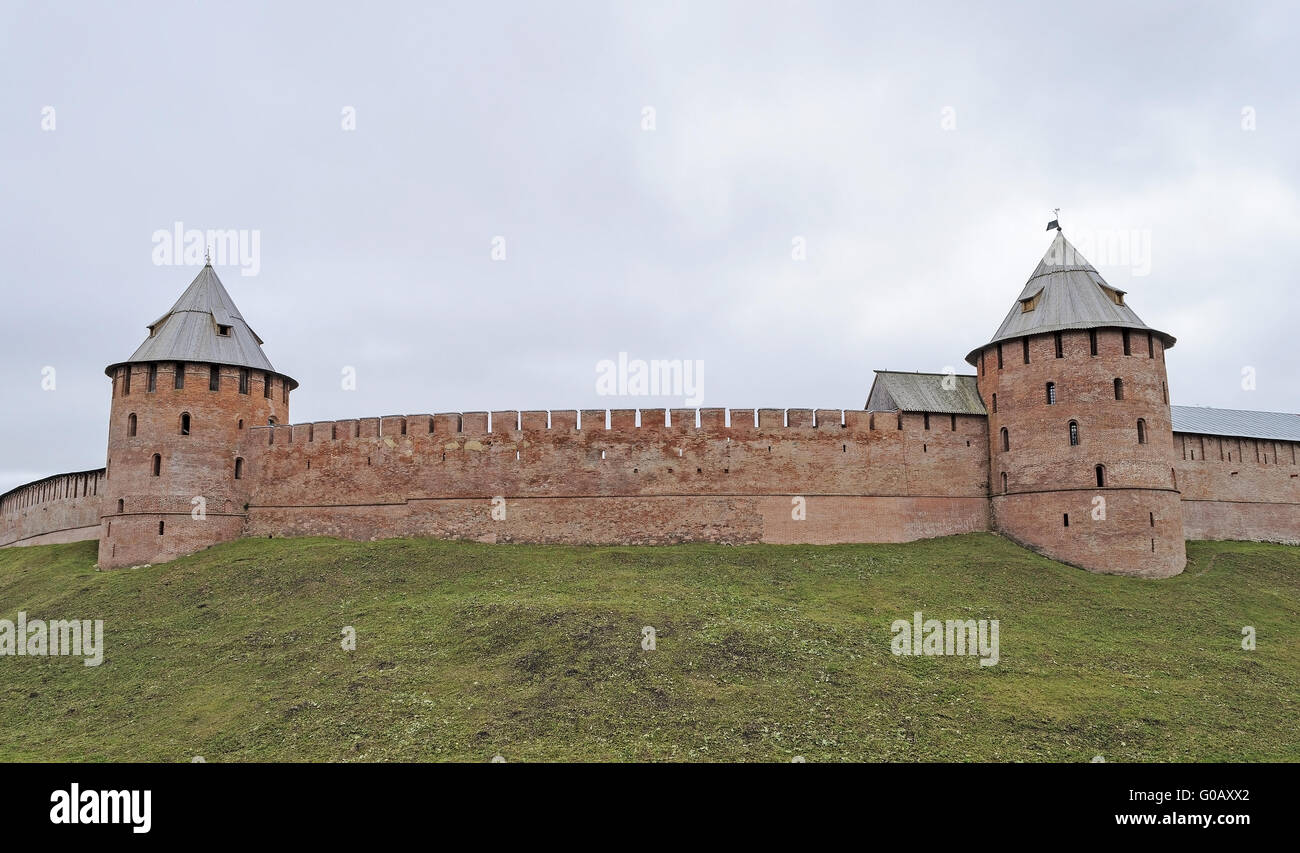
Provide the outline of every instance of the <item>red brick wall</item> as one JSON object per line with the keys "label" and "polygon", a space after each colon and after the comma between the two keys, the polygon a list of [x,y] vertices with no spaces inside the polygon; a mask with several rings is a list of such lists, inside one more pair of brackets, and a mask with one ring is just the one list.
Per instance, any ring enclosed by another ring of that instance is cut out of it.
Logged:
{"label": "red brick wall", "polygon": [[1300,544],[1300,447],[1297,443],[1177,433],[1173,435],[1174,467],[1182,497],[1186,535],[1193,539],[1243,539]]}
{"label": "red brick wall", "polygon": [[[258,429],[250,457],[256,487],[250,499],[249,536],[321,534],[363,539],[407,535],[433,535],[487,540],[593,543],[707,541],[734,542],[817,542],[896,541],[988,529],[987,450],[983,417],[960,416],[954,431],[950,417],[934,415],[927,431],[921,415],[905,415],[899,431],[895,415],[835,410],[760,410],[731,410],[701,410],[673,410],[669,427],[661,410],[633,410],[623,410],[599,411],[574,412],[541,412],[493,412],[489,431],[487,413],[416,415]],[[492,497],[505,497],[505,519],[492,519]],[[805,519],[792,519],[795,497],[804,498]]]}
{"label": "red brick wall", "polygon": [[[1024,364],[1022,339],[1003,343],[1002,366],[999,370],[996,346],[986,347],[977,370],[980,393],[989,411],[990,470],[993,482],[993,523],[998,531],[1055,559],[1093,570],[1162,577],[1181,571],[1186,559],[1183,530],[1173,478],[1172,437],[1163,348],[1156,338],[1153,357],[1148,356],[1146,333],[1131,333],[1130,355],[1124,355],[1120,329],[1096,329],[1097,355],[1092,356],[1088,331],[1062,332],[1062,358],[1057,358],[1054,334],[1031,336],[1029,364]],[[1094,498],[1104,500],[1105,519],[1093,520]],[[1069,445],[1069,421],[1078,423],[1079,444]],[[1105,465],[1105,487],[1097,487],[1095,465]],[[1138,443],[1137,421],[1145,420],[1146,444]],[[1055,383],[1056,403],[1047,404],[1047,382]],[[1123,380],[1123,400],[1115,399],[1114,379]],[[1009,450],[1002,450],[1001,429],[1008,430]],[[1002,475],[1006,473],[1008,483],[1003,497]]]}
{"label": "red brick wall", "polygon": [[0,547],[15,545],[55,544],[97,539],[99,535],[101,498],[100,493],[103,483],[103,469],[59,475],[16,488],[0,497]]}

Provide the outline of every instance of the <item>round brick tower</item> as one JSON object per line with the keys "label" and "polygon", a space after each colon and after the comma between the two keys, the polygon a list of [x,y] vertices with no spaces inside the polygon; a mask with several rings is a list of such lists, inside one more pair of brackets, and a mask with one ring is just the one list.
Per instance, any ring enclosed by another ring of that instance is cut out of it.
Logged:
{"label": "round brick tower", "polygon": [[1186,560],[1180,498],[1173,472],[1173,446],[1164,352],[1176,342],[1172,336],[1146,326],[1126,304],[1124,292],[1110,287],[1059,231],[992,340],[966,357],[977,369],[977,385],[988,414],[992,516],[996,531],[1054,559],[1094,571],[1161,578],[1182,572]]}
{"label": "round brick tower", "polygon": [[98,566],[103,569],[165,561],[242,535],[251,471],[247,463],[251,427],[288,422],[289,395],[298,383],[275,371],[261,350],[262,342],[244,320],[210,265],[206,265],[169,312],[148,327],[150,335],[128,360],[109,366],[105,372],[112,380],[112,396]]}

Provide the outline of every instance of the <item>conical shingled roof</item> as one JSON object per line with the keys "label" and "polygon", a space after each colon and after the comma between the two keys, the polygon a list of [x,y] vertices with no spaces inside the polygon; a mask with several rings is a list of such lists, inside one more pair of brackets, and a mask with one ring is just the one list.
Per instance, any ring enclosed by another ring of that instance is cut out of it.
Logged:
{"label": "conical shingled roof", "polygon": [[262,341],[245,321],[211,265],[207,264],[166,314],[148,326],[150,334],[130,358],[124,362],[110,366],[105,372],[111,374],[119,364],[162,361],[200,362],[237,366],[278,373],[261,349]]}
{"label": "conical shingled roof", "polygon": [[[1125,292],[1109,286],[1097,271],[1058,230],[1046,253],[1033,272],[1001,325],[989,343],[995,343],[1031,335],[1071,329],[1088,329],[1109,327],[1128,328],[1152,332],[1161,338],[1166,349],[1174,345],[1175,337],[1147,326],[1127,304],[1117,304],[1112,294],[1117,294],[1121,303]],[[975,366],[984,344],[967,355],[966,361]],[[1030,310],[1024,310],[1027,303],[1032,306]]]}

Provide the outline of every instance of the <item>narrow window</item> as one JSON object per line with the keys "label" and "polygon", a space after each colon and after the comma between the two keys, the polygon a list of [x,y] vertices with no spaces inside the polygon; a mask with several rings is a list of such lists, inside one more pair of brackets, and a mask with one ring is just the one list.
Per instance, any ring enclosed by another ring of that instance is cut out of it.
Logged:
{"label": "narrow window", "polygon": [[237,420],[237,430],[242,430],[244,427],[244,420],[241,418]]}
{"label": "narrow window", "polygon": [[1144,419],[1138,419],[1137,424],[1137,432],[1139,444],[1146,444],[1146,425]]}
{"label": "narrow window", "polygon": [[289,399],[289,387],[287,381],[282,382],[282,402],[284,405],[288,405]]}
{"label": "narrow window", "polygon": [[1023,364],[1030,364],[1030,347],[1029,338],[1025,337],[1023,340]]}
{"label": "narrow window", "polygon": [[244,460],[238,457],[235,459],[234,478],[237,480],[242,479]]}
{"label": "narrow window", "polygon": [[160,536],[164,535],[165,527],[165,521],[159,521],[158,528],[158,535]]}
{"label": "narrow window", "polygon": [[1105,487],[1105,466],[1100,464],[1095,467],[1096,483],[1098,487]]}
{"label": "narrow window", "polygon": [[210,368],[210,380],[209,387],[210,391],[220,391],[220,368],[216,365],[212,365]]}
{"label": "narrow window", "polygon": [[930,418],[929,413],[924,413],[923,418],[923,427],[926,431],[930,429]]}
{"label": "narrow window", "polygon": [[180,421],[180,435],[185,436],[190,435],[191,423],[191,415],[187,412],[181,414]]}
{"label": "narrow window", "polygon": [[1003,369],[1003,348],[1000,342],[997,346],[997,366],[999,370]]}
{"label": "narrow window", "polygon": [[1007,428],[1003,427],[1000,431],[1001,443],[1003,452],[1009,451],[1009,434]]}
{"label": "narrow window", "polygon": [[1090,355],[1094,357],[1098,355],[1098,349],[1097,334],[1095,330],[1089,330],[1090,351]]}
{"label": "narrow window", "polygon": [[954,414],[950,416],[951,418],[951,431],[956,431],[957,427],[957,416]]}
{"label": "narrow window", "polygon": [[1068,425],[1069,443],[1070,446],[1079,446],[1079,431],[1077,421],[1070,420]]}
{"label": "narrow window", "polygon": [[270,373],[263,373],[263,382],[264,398],[270,398],[272,393],[272,378]]}
{"label": "narrow window", "polygon": [[246,395],[249,393],[249,389],[250,371],[246,368],[240,369],[239,380],[239,393]]}
{"label": "narrow window", "polygon": [[1130,331],[1126,329],[1122,331],[1123,345],[1123,353],[1127,356],[1131,355],[1131,338]]}
{"label": "narrow window", "polygon": [[400,434],[404,436],[407,434],[407,419],[403,418],[400,425]]}
{"label": "narrow window", "polygon": [[1150,526],[1154,528],[1154,517],[1153,513],[1149,513],[1149,518]]}
{"label": "narrow window", "polygon": [[137,433],[137,416],[133,413],[128,416],[127,425],[127,437],[135,437]]}
{"label": "narrow window", "polygon": [[897,415],[897,429],[902,431],[903,427],[903,420],[901,410]]}
{"label": "narrow window", "polygon": [[157,364],[150,364],[148,368],[147,381],[147,391],[151,393],[156,391],[157,385]]}
{"label": "narrow window", "polygon": [[1168,402],[1167,388],[1166,383],[1162,381],[1162,398],[1163,402],[1167,404]]}
{"label": "narrow window", "polygon": [[131,373],[132,369],[129,365],[124,369],[123,376],[123,396],[126,396],[130,394],[131,382]]}
{"label": "narrow window", "polygon": [[992,396],[992,412],[997,414],[998,410],[997,395],[995,392]]}
{"label": "narrow window", "polygon": [[174,372],[174,388],[179,390],[184,388],[185,372],[185,363],[181,362],[175,363]]}
{"label": "narrow window", "polygon": [[1069,517],[1067,512],[1063,516],[1063,526],[1069,528]]}
{"label": "narrow window", "polygon": [[1056,387],[1054,382],[1048,382],[1046,385],[1046,400],[1048,405],[1053,405],[1056,401]]}
{"label": "narrow window", "polygon": [[1124,400],[1123,385],[1123,381],[1119,378],[1115,378],[1113,383],[1114,387],[1114,395],[1116,400]]}
{"label": "narrow window", "polygon": [[1006,472],[1001,473],[1002,489],[1002,493],[1005,494],[1008,492],[1008,476]]}
{"label": "narrow window", "polygon": [[985,353],[981,351],[980,358],[980,374],[985,376]]}
{"label": "narrow window", "polygon": [[1148,358],[1154,358],[1154,352],[1153,337],[1152,333],[1148,332],[1147,334],[1148,354]]}
{"label": "narrow window", "polygon": [[154,454],[152,458],[152,476],[156,477],[160,476],[161,466],[161,458],[160,454]]}
{"label": "narrow window", "polygon": [[118,514],[122,514],[124,511],[124,499],[118,499],[117,504],[117,510]]}
{"label": "narrow window", "polygon": [[1055,350],[1055,358],[1063,358],[1063,339],[1061,331],[1054,334]]}
{"label": "narrow window", "polygon": [[336,424],[331,426],[331,440],[338,440],[338,428]]}

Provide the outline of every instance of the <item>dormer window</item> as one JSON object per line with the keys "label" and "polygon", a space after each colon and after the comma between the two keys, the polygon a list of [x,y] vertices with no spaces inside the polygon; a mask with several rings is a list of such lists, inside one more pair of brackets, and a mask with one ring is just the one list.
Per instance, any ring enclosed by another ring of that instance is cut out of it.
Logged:
{"label": "dormer window", "polygon": [[1124,291],[1120,291],[1103,284],[1099,284],[1099,286],[1110,300],[1115,304],[1119,306],[1124,306]]}
{"label": "dormer window", "polygon": [[1027,313],[1035,309],[1041,298],[1042,291],[1041,289],[1031,296],[1020,300],[1022,313]]}
{"label": "dormer window", "polygon": [[227,337],[231,336],[232,328],[230,325],[225,325],[217,324],[217,332],[219,336]]}

